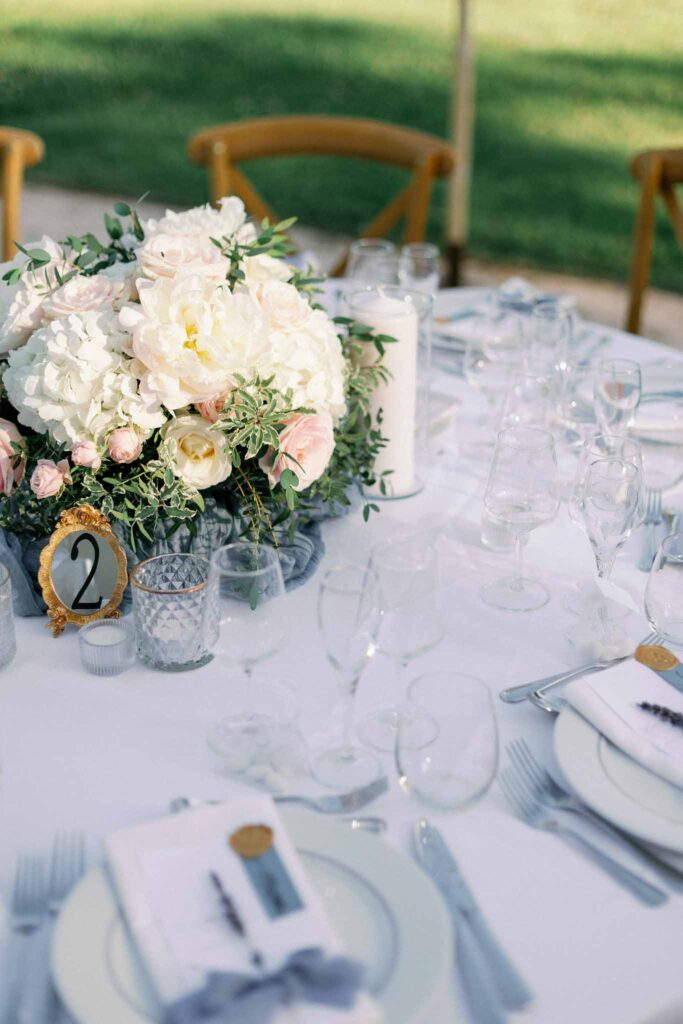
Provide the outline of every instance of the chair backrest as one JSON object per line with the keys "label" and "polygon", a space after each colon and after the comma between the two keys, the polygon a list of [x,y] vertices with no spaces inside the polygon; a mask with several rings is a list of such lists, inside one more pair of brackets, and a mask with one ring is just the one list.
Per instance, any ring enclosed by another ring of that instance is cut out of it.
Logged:
{"label": "chair backrest", "polygon": [[[339,156],[371,160],[404,168],[412,173],[408,185],[362,230],[363,237],[383,237],[401,218],[405,219],[404,242],[421,241],[424,235],[432,185],[435,179],[449,174],[454,166],[456,154],[450,145],[431,135],[380,121],[339,117],[296,116],[258,119],[209,127],[195,134],[187,144],[190,159],[209,168],[212,203],[229,194],[241,196],[250,214],[276,222],[279,218],[236,164],[245,160],[301,154]],[[343,273],[346,257],[334,269],[333,274]]]}
{"label": "chair backrest", "polygon": [[20,207],[24,168],[38,163],[43,157],[45,148],[42,139],[32,132],[0,125],[0,175],[2,183],[3,216],[2,239],[2,259],[11,260],[16,252],[15,242],[19,239],[19,229]]}
{"label": "chair backrest", "polygon": [[676,196],[674,187],[683,183],[683,149],[647,150],[637,154],[631,162],[630,169],[633,176],[641,185],[631,269],[629,304],[627,316],[626,329],[634,333],[639,331],[643,297],[648,282],[655,228],[655,201],[658,195],[662,197],[679,244],[683,249],[683,212]]}

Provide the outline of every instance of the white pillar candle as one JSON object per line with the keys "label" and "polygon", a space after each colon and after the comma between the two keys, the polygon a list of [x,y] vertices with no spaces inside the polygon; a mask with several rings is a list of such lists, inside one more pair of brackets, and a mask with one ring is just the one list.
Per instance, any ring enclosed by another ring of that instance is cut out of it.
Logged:
{"label": "white pillar candle", "polygon": [[[415,486],[415,449],[418,339],[418,310],[409,298],[402,299],[386,294],[380,288],[352,295],[351,315],[376,333],[392,336],[396,341],[386,345],[383,363],[390,375],[386,383],[380,383],[372,396],[371,409],[373,420],[382,409],[381,431],[388,443],[379,453],[375,462],[375,471],[378,476],[385,470],[392,470],[391,474],[385,478],[388,495],[398,497],[412,493]],[[379,487],[375,487],[370,493],[376,497],[380,494]]]}

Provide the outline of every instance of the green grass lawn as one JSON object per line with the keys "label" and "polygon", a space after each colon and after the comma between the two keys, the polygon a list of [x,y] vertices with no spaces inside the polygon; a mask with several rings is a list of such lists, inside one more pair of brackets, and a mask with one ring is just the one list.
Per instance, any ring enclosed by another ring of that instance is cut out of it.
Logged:
{"label": "green grass lawn", "polygon": [[[320,112],[377,117],[446,135],[451,85],[456,0],[136,0],[0,0],[0,122],[35,129],[47,142],[47,159],[29,175],[35,180],[133,195],[149,190],[155,199],[189,205],[207,198],[205,172],[187,162],[183,148],[189,135],[203,125],[261,115]],[[478,256],[624,279],[628,266],[637,191],[627,172],[628,155],[640,148],[683,143],[683,17],[679,0],[473,0],[478,56],[476,155],[473,190],[471,251]],[[397,181],[393,172],[324,160],[263,162],[253,168],[253,177],[280,212],[331,230],[355,233]],[[661,226],[653,279],[662,286],[683,290],[683,262],[668,227]],[[438,189],[430,229],[436,241],[443,237],[444,190]]]}

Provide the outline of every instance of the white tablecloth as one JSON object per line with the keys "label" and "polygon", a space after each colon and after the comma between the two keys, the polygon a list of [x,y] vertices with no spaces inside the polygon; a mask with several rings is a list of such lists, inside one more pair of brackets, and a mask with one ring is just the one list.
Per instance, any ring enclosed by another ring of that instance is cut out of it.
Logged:
{"label": "white tablecloth", "polygon": [[[189,674],[162,674],[139,667],[115,679],[89,676],[80,666],[75,632],[53,641],[41,620],[17,620],[18,654],[12,665],[0,672],[0,754],[3,770],[0,799],[0,901],[9,902],[16,854],[35,847],[48,854],[55,829],[83,829],[96,859],[101,837],[109,831],[163,814],[173,796],[218,797],[245,790],[218,772],[205,743],[206,726],[230,708],[230,674],[218,661]],[[461,815],[442,816],[438,821],[494,928],[534,990],[537,1000],[523,1017],[530,1024],[636,1024],[683,1020],[683,971],[681,967],[683,897],[674,895],[662,909],[647,909],[554,836],[535,832],[513,817],[496,785],[479,805]],[[507,556],[487,554],[478,542],[481,493],[486,467],[461,461],[448,450],[436,461],[428,488],[415,498],[385,504],[368,525],[355,515],[323,525],[328,564],[350,551],[369,550],[378,539],[421,522],[426,526],[454,517],[443,540],[441,567],[449,631],[441,647],[412,665],[411,675],[439,666],[481,675],[495,694],[501,687],[551,673],[577,661],[563,634],[571,621],[559,598],[570,577],[589,578],[595,569],[587,541],[562,512],[555,523],[532,534],[527,555],[549,581],[554,597],[545,609],[526,615],[494,611],[480,603],[479,582],[505,572]],[[321,647],[314,615],[319,576],[291,595],[294,630],[288,650],[260,671],[260,680],[284,673],[296,685],[310,722],[323,721],[335,694],[332,672]],[[507,707],[496,700],[502,743],[523,734],[541,758],[552,764],[552,718],[528,704]],[[389,818],[388,842],[407,851],[409,826],[422,810],[402,793],[392,779],[392,792],[368,810]],[[393,678],[390,664],[379,656],[363,678],[358,698],[358,714],[389,692]],[[641,597],[647,577],[635,568],[638,537],[619,559],[614,579]],[[610,351],[648,361],[671,352],[615,331]],[[440,1016],[424,1024],[467,1021],[455,980]],[[463,381],[442,373],[436,386],[468,402],[473,399]],[[1,956],[7,950],[7,931],[0,921]],[[441,293],[441,310],[448,308],[449,293]],[[635,632],[648,632],[644,618]]]}

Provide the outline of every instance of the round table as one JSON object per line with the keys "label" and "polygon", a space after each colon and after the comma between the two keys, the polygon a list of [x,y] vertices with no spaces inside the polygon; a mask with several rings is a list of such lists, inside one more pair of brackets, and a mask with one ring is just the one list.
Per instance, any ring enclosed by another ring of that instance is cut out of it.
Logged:
{"label": "round table", "polygon": [[[243,785],[220,774],[204,739],[208,725],[230,707],[230,672],[216,660],[193,673],[165,674],[138,666],[117,678],[97,678],[81,669],[75,630],[54,641],[40,619],[17,619],[17,658],[0,673],[0,757],[4,769],[0,791],[0,915],[6,919],[16,855],[35,848],[48,855],[56,829],[80,829],[87,835],[92,861],[100,856],[100,839],[112,830],[163,815],[171,799],[181,795],[211,798],[246,792]],[[683,921],[683,897],[673,894],[665,907],[647,909],[555,837],[534,831],[514,817],[495,784],[479,805],[461,815],[430,816],[440,826],[493,928],[535,993],[535,1002],[523,1017],[530,1024],[662,1024],[683,1019],[683,988],[680,943]],[[257,672],[255,685],[284,674],[295,686],[311,727],[323,721],[335,696],[335,683],[317,631],[315,605],[321,571],[352,549],[356,558],[382,539],[412,529],[440,530],[440,573],[448,633],[441,646],[412,664],[411,675],[439,667],[479,674],[494,694],[502,744],[523,734],[541,760],[551,767],[553,717],[528,704],[507,706],[496,699],[500,688],[549,674],[578,661],[564,635],[571,618],[561,605],[561,592],[574,580],[591,578],[595,567],[586,537],[570,523],[564,507],[556,521],[531,535],[527,558],[549,583],[553,597],[544,609],[524,615],[487,608],[477,594],[482,581],[505,573],[509,556],[487,552],[479,542],[481,498],[487,466],[458,456],[446,433],[441,435],[426,489],[410,499],[385,503],[366,525],[358,513],[323,524],[326,558],[316,576],[290,595],[293,632],[288,648]],[[408,852],[409,826],[424,811],[399,789],[386,756],[392,791],[367,810],[388,818],[387,842]],[[393,666],[379,655],[362,678],[357,700],[357,715],[392,692]],[[605,352],[647,361],[678,356],[666,348],[613,330]],[[614,579],[641,598],[647,577],[635,568],[641,538],[636,535],[619,557]],[[473,400],[466,383],[455,375],[435,373],[435,389],[465,406]],[[435,1024],[468,1020],[454,971],[453,987]],[[439,295],[439,312],[448,311],[458,296],[448,290]],[[1,956],[8,951],[6,920],[0,922]],[[636,630],[647,633],[644,617]]]}

